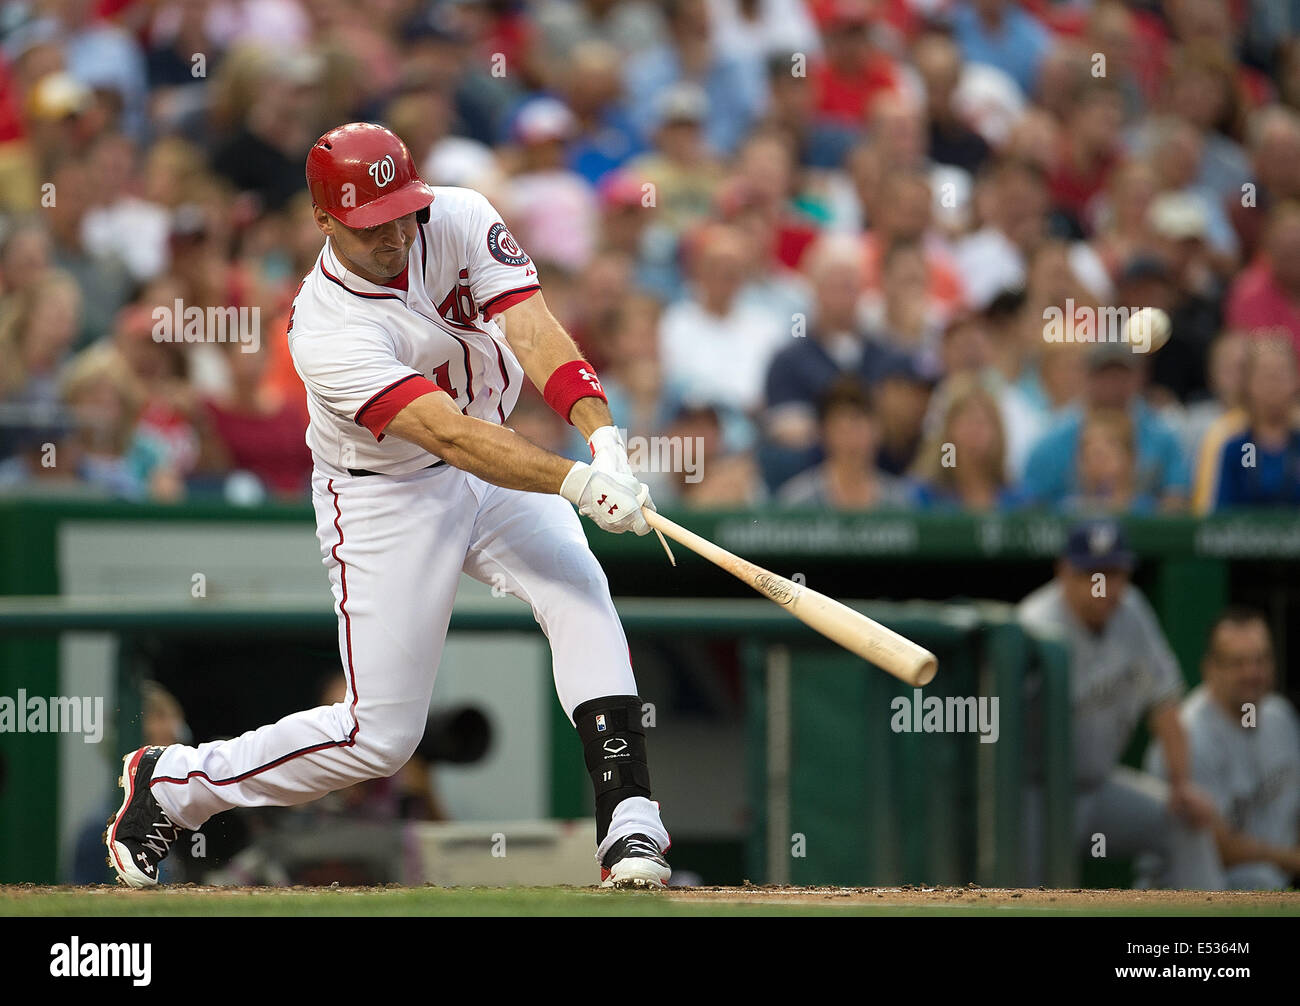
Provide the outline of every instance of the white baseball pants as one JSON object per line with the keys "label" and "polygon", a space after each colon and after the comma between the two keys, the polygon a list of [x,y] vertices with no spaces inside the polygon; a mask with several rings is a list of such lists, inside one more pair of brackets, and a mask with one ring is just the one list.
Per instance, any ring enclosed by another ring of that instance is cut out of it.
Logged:
{"label": "white baseball pants", "polygon": [[[230,740],[168,747],[156,766],[150,791],[175,823],[194,830],[216,813],[236,807],[295,805],[361,781],[393,775],[407,762],[421,739],[461,571],[516,595],[530,604],[552,647],[555,688],[567,714],[594,697],[637,694],[627,643],[600,566],[588,546],[574,509],[559,496],[502,489],[454,467],[444,465],[403,476],[332,476],[317,469],[312,484],[318,536],[333,593],[347,693],[345,702],[299,712]],[[597,857],[622,836],[642,832],[667,849],[669,841],[654,801],[634,796],[619,803]]]}

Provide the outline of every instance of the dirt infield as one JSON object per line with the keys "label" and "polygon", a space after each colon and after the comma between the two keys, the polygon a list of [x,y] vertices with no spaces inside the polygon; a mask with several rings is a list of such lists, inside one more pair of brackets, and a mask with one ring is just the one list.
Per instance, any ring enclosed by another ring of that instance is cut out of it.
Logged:
{"label": "dirt infield", "polygon": [[[847,899],[858,902],[906,905],[988,901],[993,904],[1048,905],[1103,908],[1136,903],[1188,906],[1210,904],[1300,909],[1300,891],[1266,892],[1234,891],[1221,892],[1156,890],[1144,891],[1106,889],[1027,889],[983,888],[973,884],[962,887],[930,887],[910,885],[899,887],[821,887],[747,884],[743,886],[674,887],[647,895],[692,901],[717,901],[801,903],[811,899]],[[370,894],[388,891],[412,891],[424,889],[397,884],[361,887],[334,886],[236,887],[185,884],[165,886],[139,893],[139,897],[162,895],[236,897],[244,896]],[[137,893],[117,885],[50,885],[18,884],[0,886],[0,898],[24,899],[63,895],[102,897],[131,897]],[[442,890],[510,890],[599,891],[595,888],[558,887],[554,888],[438,888]]]}
{"label": "dirt infield", "polygon": [[890,888],[800,887],[786,885],[684,888],[670,890],[668,896],[685,900],[731,901],[800,904],[813,900],[847,899],[853,903],[902,906],[967,905],[982,907],[1046,908],[1103,911],[1125,910],[1136,906],[1161,907],[1194,913],[1207,905],[1223,908],[1244,907],[1263,912],[1300,913],[1300,891],[1268,892],[1139,891],[1104,889],[1022,889],[982,888],[972,884],[965,887],[928,887],[908,885]]}
{"label": "dirt infield", "polygon": [[0,915],[95,916],[140,915],[165,916],[206,915],[799,915],[811,914],[896,915],[1061,915],[1300,916],[1300,892],[1231,892],[1011,889],[906,886],[882,888],[766,886],[675,888],[665,891],[625,892],[573,887],[532,888],[438,887],[431,886],[242,888],[184,885],[137,891],[105,885],[79,886],[0,885]]}

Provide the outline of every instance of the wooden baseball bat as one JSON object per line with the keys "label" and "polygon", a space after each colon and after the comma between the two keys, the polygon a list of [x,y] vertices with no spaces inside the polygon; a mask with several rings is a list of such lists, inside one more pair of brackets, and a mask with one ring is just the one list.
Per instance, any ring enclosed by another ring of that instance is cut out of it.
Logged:
{"label": "wooden baseball bat", "polygon": [[927,685],[937,673],[937,658],[926,649],[849,607],[807,587],[775,574],[735,555],[652,510],[643,512],[651,527],[676,541],[740,579],[824,636],[894,676],[914,686]]}

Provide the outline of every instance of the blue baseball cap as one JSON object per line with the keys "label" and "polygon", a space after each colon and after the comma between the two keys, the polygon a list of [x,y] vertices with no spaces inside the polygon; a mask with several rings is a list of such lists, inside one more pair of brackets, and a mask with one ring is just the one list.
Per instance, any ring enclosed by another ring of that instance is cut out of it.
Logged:
{"label": "blue baseball cap", "polygon": [[938,383],[942,376],[939,361],[932,353],[924,350],[916,352],[894,352],[880,368],[878,380],[900,379],[916,384],[920,384],[932,387]]}
{"label": "blue baseball cap", "polygon": [[1116,521],[1109,519],[1096,519],[1081,522],[1070,529],[1062,556],[1074,568],[1082,571],[1112,569],[1131,570],[1135,563],[1135,557],[1129,546],[1122,528]]}

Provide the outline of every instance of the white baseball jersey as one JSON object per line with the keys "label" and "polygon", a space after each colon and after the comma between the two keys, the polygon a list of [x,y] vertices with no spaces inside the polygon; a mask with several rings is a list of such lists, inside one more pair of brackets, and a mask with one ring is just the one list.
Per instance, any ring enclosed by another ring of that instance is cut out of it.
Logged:
{"label": "white baseball jersey", "polygon": [[1101,633],[1093,633],[1077,619],[1065,601],[1061,585],[1055,579],[1024,598],[1018,609],[1019,620],[1029,628],[1062,633],[1070,649],[1074,767],[1077,784],[1084,788],[1100,785],[1118,764],[1142,715],[1161,705],[1181,699],[1184,687],[1178,664],[1144,595],[1131,584]]}
{"label": "white baseball jersey", "polygon": [[[1105,834],[1108,856],[1140,857],[1139,868],[1165,886],[1212,891],[1224,887],[1223,873],[1211,831],[1192,827],[1169,811],[1167,785],[1119,763],[1142,715],[1182,697],[1184,686],[1179,666],[1143,593],[1131,583],[1101,632],[1094,633],[1078,619],[1066,602],[1060,582],[1054,579],[1027,596],[1018,607],[1018,619],[1029,629],[1060,635],[1069,646],[1074,772],[1076,788],[1075,829],[1080,851],[1089,849],[1095,833]],[[1035,807],[1026,817],[1026,847],[1032,850],[1021,881],[1034,886],[1042,882],[1042,811]]]}
{"label": "white baseball jersey", "polygon": [[[1210,794],[1224,820],[1235,830],[1279,846],[1294,847],[1300,843],[1300,721],[1290,703],[1282,695],[1267,695],[1258,706],[1255,725],[1247,728],[1229,715],[1214,699],[1203,684],[1192,691],[1180,708],[1180,718],[1189,739],[1193,780]],[[1228,870],[1229,886],[1285,888],[1291,880],[1281,869],[1263,863],[1239,865]],[[1164,777],[1167,771],[1157,744],[1147,754],[1147,770]],[[1247,883],[1238,883],[1236,873],[1245,873],[1252,879]]]}
{"label": "white baseball jersey", "polygon": [[310,420],[306,440],[318,464],[331,473],[354,468],[401,475],[426,467],[437,459],[415,444],[383,436],[382,429],[408,402],[439,387],[452,397],[466,415],[503,424],[517,400],[524,374],[493,317],[540,289],[535,265],[521,250],[488,200],[475,190],[436,186],[428,223],[419,226],[405,274],[406,288],[369,282],[344,268],[327,240],[314,267],[295,296],[288,332],[290,353],[306,386]]}

